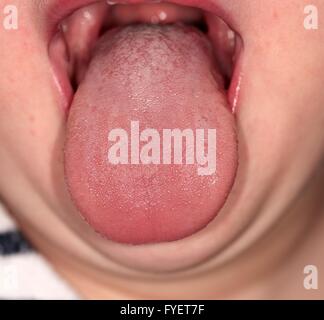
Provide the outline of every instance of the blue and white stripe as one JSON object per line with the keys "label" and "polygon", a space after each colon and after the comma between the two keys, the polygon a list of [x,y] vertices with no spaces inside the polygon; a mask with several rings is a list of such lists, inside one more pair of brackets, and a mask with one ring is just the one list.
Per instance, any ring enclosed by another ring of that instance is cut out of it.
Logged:
{"label": "blue and white stripe", "polygon": [[40,254],[36,252],[20,232],[18,231],[15,223],[9,216],[4,207],[0,203],[0,299],[78,299],[76,293],[69,287]]}

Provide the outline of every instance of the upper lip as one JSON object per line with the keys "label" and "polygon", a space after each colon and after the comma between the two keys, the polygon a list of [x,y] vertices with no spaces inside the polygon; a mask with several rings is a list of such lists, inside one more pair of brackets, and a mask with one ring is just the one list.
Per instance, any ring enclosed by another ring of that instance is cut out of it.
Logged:
{"label": "upper lip", "polygon": [[[96,0],[44,0],[41,6],[45,13],[45,18],[48,23],[47,26],[47,33],[50,38],[56,31],[57,27],[61,20],[62,20],[76,10],[80,8],[100,1]],[[206,11],[214,13],[225,21],[232,29],[237,31],[238,27],[236,22],[233,13],[229,8],[229,2],[233,2],[230,0],[168,0],[168,2],[200,8]],[[114,0],[125,4],[130,3],[148,3],[152,1],[148,0]]]}

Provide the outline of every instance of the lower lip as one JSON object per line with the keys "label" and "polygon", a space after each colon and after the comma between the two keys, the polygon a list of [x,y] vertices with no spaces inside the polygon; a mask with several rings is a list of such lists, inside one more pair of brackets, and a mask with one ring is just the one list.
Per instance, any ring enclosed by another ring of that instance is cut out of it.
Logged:
{"label": "lower lip", "polygon": [[70,83],[70,81],[66,74],[54,63],[52,65],[52,71],[54,82],[54,84],[57,89],[59,97],[59,101],[60,109],[67,114],[69,110],[70,106],[72,102],[74,93]]}
{"label": "lower lip", "polygon": [[239,37],[238,36],[238,41],[236,45],[235,61],[235,65],[230,86],[228,90],[227,95],[230,107],[233,114],[234,114],[238,111],[238,107],[241,94],[241,89],[243,78],[242,66],[243,62],[243,51],[244,49],[243,44],[243,40]]}

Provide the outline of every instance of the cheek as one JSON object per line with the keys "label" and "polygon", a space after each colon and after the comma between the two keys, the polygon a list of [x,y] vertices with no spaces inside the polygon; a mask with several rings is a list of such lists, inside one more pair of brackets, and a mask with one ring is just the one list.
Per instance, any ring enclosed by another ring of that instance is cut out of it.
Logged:
{"label": "cheek", "polygon": [[[283,41],[279,42],[279,37],[274,30],[272,41],[269,35],[247,44],[244,65],[247,71],[243,87],[241,91],[241,105],[239,109],[238,118],[241,146],[243,145],[247,179],[250,181],[251,191],[257,186],[262,190],[267,190],[271,193],[276,193],[275,189],[282,185],[290,195],[303,185],[323,157],[324,136],[322,130],[324,123],[324,116],[322,111],[324,100],[322,85],[324,76],[324,64],[320,58],[324,51],[316,38],[296,38],[294,43]],[[276,45],[277,41],[282,44],[279,52]]]}
{"label": "cheek", "polygon": [[[53,177],[51,165],[55,156],[54,152],[57,138],[59,134],[63,116],[57,107],[57,99],[51,78],[50,69],[45,56],[40,50],[38,55],[30,53],[29,58],[24,60],[21,57],[22,47],[14,57],[8,54],[6,59],[1,59],[0,66],[2,73],[0,81],[0,88],[7,88],[0,91],[0,128],[1,176],[9,178],[2,180],[1,184],[7,183],[2,188],[6,188],[8,184],[15,185],[23,180],[28,182],[31,188],[50,189]],[[22,62],[17,69],[17,60]]]}
{"label": "cheek", "polygon": [[0,28],[0,41],[1,45],[0,56],[0,68],[1,72],[0,85],[0,111],[0,137],[1,141],[0,150],[2,156],[0,169],[3,176],[11,176],[7,183],[14,185],[16,179],[30,180],[30,185],[34,185],[40,188],[51,186],[50,164],[52,160],[54,147],[62,119],[56,107],[57,103],[56,90],[52,82],[50,65],[48,60],[46,42],[41,38],[36,26],[35,12],[31,12],[32,6],[17,4],[19,16],[19,29],[12,31],[6,31]]}
{"label": "cheek", "polygon": [[[31,108],[35,105],[30,106],[26,105],[18,110],[11,108],[11,112],[6,112],[4,118],[1,113],[1,128],[0,133],[1,145],[0,149],[2,153],[8,161],[2,160],[1,172],[2,176],[12,176],[8,183],[15,184],[14,178],[28,180],[30,184],[37,188],[44,188],[50,186],[52,177],[51,171],[51,167],[57,130],[53,124],[55,117],[49,113],[44,112],[40,113],[35,112],[36,110]],[[25,108],[28,108],[28,111],[24,112]]]}

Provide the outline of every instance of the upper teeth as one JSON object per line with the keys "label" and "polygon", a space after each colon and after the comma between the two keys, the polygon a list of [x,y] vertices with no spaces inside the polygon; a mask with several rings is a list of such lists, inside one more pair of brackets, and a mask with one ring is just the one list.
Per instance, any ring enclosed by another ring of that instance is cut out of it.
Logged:
{"label": "upper teeth", "polygon": [[159,19],[162,21],[166,20],[167,16],[167,14],[163,11],[161,11],[159,15]]}
{"label": "upper teeth", "polygon": [[[124,4],[128,3],[127,2],[127,0],[106,0],[106,3],[109,5]],[[146,2],[156,3],[160,3],[163,1],[161,0],[151,0]]]}
{"label": "upper teeth", "polygon": [[124,4],[128,3],[127,2],[127,0],[106,0],[106,3],[109,5]]}

